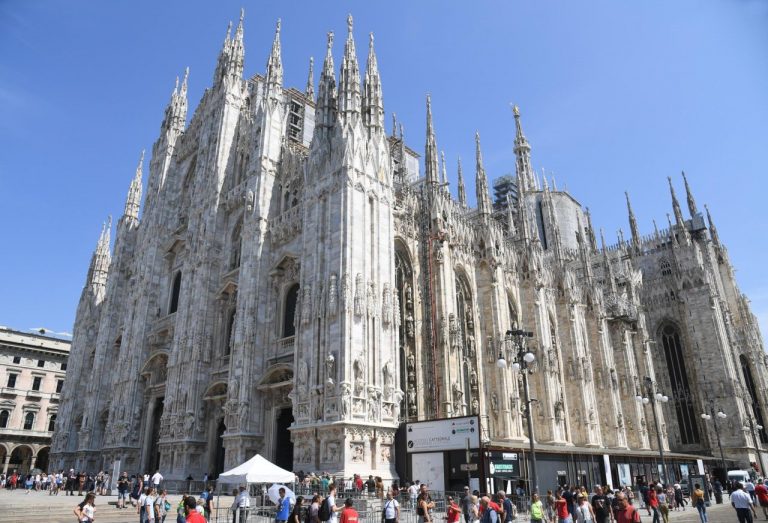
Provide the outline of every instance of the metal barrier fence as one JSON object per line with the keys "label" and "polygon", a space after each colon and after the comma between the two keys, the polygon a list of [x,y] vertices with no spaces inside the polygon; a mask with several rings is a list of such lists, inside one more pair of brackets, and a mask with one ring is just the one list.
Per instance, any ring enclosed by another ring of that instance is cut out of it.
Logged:
{"label": "metal barrier fence", "polygon": [[[231,495],[219,495],[215,496],[215,507],[209,521],[217,523],[270,523],[275,521],[276,507],[268,498],[265,490],[251,486],[250,508],[243,510],[232,510],[235,498]],[[382,520],[382,512],[386,499],[382,499],[374,494],[354,490],[337,492],[336,505],[341,508],[347,498],[353,499],[353,506],[358,513],[360,523],[376,523]],[[458,503],[464,493],[454,492],[430,492],[430,496],[435,503],[431,519],[438,522],[446,520],[446,501],[448,494]],[[400,523],[418,523],[418,517],[415,504],[407,494],[396,497],[400,510]],[[318,493],[323,500],[327,494],[311,488],[302,487],[296,487],[295,494],[304,498],[301,521],[306,521],[305,515],[313,495]],[[530,505],[528,497],[512,496],[512,500],[517,510],[518,521],[526,521]],[[463,515],[459,521],[464,521]]]}

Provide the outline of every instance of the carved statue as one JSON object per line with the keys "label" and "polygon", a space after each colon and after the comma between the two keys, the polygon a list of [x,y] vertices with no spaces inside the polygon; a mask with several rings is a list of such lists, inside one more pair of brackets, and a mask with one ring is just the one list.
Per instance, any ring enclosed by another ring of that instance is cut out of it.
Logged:
{"label": "carved statue", "polygon": [[412,351],[408,350],[407,361],[407,369],[409,373],[415,371],[415,357]]}
{"label": "carved statue", "polygon": [[392,364],[391,361],[387,361],[387,363],[383,366],[382,371],[383,382],[384,400],[389,401],[391,397],[393,390],[394,375],[393,374]]}
{"label": "carved statue", "polygon": [[471,403],[472,407],[472,413],[475,414],[479,414],[479,401],[477,398],[473,398]]}
{"label": "carved statue", "polygon": [[351,293],[350,288],[350,277],[348,273],[344,273],[342,278],[341,291],[341,297],[343,310],[349,310],[349,306]]}
{"label": "carved statue", "polygon": [[308,366],[305,360],[301,359],[299,363],[298,376],[298,384],[301,391],[306,392],[309,386],[309,381]]}
{"label": "carved statue", "polygon": [[331,274],[329,283],[328,294],[328,313],[332,316],[336,314],[337,310],[337,279],[336,274]]}
{"label": "carved statue", "polygon": [[494,391],[491,396],[491,406],[492,410],[494,413],[498,412],[498,407],[499,407],[497,394]]}
{"label": "carved statue", "polygon": [[365,364],[360,358],[356,358],[353,363],[354,383],[354,394],[359,397],[363,395],[365,382],[364,376],[365,374]]}
{"label": "carved statue", "polygon": [[383,289],[382,304],[382,320],[384,325],[388,325],[391,323],[392,313],[391,292],[389,283],[384,283]]}
{"label": "carved statue", "polygon": [[406,316],[406,334],[408,338],[414,338],[415,333],[414,326],[414,320],[412,312],[409,311]]}
{"label": "carved statue", "polygon": [[469,378],[471,389],[476,389],[478,385],[478,382],[477,373],[474,368],[473,368],[470,373],[470,378]]}
{"label": "carved statue", "polygon": [[401,316],[399,298],[397,293],[395,292],[392,297],[393,305],[393,322],[396,326],[400,326]]}
{"label": "carved statue", "polygon": [[471,333],[468,333],[466,337],[467,354],[470,359],[474,359],[476,355],[475,338]]}
{"label": "carved statue", "polygon": [[406,304],[406,310],[411,311],[413,310],[413,292],[411,287],[410,284],[406,284],[404,292],[405,296]]}
{"label": "carved statue", "polygon": [[465,313],[466,325],[467,330],[470,331],[474,331],[474,322],[472,312],[469,308]]}

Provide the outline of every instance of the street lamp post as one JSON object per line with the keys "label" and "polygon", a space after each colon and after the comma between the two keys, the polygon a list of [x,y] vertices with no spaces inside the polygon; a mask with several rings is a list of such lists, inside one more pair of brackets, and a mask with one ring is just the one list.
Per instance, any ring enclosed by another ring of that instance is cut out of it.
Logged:
{"label": "street lamp post", "polygon": [[[530,494],[538,492],[538,484],[536,466],[535,441],[532,421],[531,402],[529,390],[528,375],[533,370],[528,367],[535,361],[535,354],[526,348],[526,338],[533,338],[533,332],[516,329],[507,331],[505,340],[510,341],[514,344],[516,351],[513,358],[511,366],[514,371],[521,371],[523,386],[526,419],[530,448],[530,462],[529,467],[531,479],[530,490]],[[503,352],[500,352],[497,366],[501,369],[507,369],[507,364]]]}
{"label": "street lamp post", "polygon": [[644,381],[646,396],[644,397],[638,393],[636,400],[644,405],[651,404],[654,422],[657,438],[657,442],[662,470],[662,483],[668,477],[664,454],[660,428],[656,408],[656,403],[660,402],[664,403],[668,402],[669,398],[657,390],[653,381],[649,376],[645,376]]}
{"label": "street lamp post", "polygon": [[756,431],[761,431],[763,428],[763,426],[755,423],[752,415],[750,414],[748,417],[751,432],[753,437],[753,441],[755,446],[756,451],[758,455],[758,460],[761,471],[761,474],[765,477],[766,474],[762,458],[762,452],[761,454],[760,443]]}
{"label": "street lamp post", "polygon": [[705,413],[701,414],[702,419],[707,420],[713,420],[720,455],[721,467],[723,474],[727,473],[721,441],[717,418],[724,419],[728,416],[722,411],[718,410],[716,414],[713,400],[708,400],[710,413]]}

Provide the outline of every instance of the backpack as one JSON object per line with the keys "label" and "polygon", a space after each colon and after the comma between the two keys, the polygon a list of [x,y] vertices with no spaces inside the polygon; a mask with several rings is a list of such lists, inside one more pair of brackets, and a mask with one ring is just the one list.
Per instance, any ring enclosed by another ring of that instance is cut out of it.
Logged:
{"label": "backpack", "polygon": [[331,510],[329,497],[326,497],[323,501],[319,508],[318,513],[318,519],[321,521],[327,521],[331,519]]}

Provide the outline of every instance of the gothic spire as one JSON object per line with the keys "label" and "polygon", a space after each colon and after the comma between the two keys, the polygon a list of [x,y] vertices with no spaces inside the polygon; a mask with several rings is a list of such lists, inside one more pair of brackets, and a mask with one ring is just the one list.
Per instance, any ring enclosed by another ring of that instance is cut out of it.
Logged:
{"label": "gothic spire", "polygon": [[347,18],[348,33],[340,72],[339,83],[339,112],[344,118],[346,122],[350,122],[353,115],[360,113],[361,107],[360,72],[355,49],[355,45],[353,35],[353,19],[350,13]]}
{"label": "gothic spire", "polygon": [[142,184],[143,166],[145,151],[142,150],[139,162],[135,172],[135,175],[130,184],[128,193],[125,205],[124,216],[136,220],[138,217],[142,192]]}
{"label": "gothic spire", "polygon": [[110,245],[111,215],[103,225],[96,248],[93,254],[89,271],[89,284],[92,286],[100,285],[102,286],[106,284],[107,277],[111,261],[110,250]]}
{"label": "gothic spire", "polygon": [[463,207],[467,207],[466,194],[466,190],[462,170],[461,159],[459,156],[458,161],[458,201]]}
{"label": "gothic spire", "polygon": [[514,151],[517,158],[516,167],[520,175],[520,182],[525,185],[525,190],[534,190],[538,189],[531,164],[531,160],[530,153],[531,149],[523,132],[520,117],[519,106],[513,105],[513,112],[515,120],[516,130],[515,144]]}
{"label": "gothic spire", "polygon": [[242,78],[244,57],[243,31],[244,9],[241,9],[240,18],[235,34],[234,38],[231,37],[231,30],[232,24],[230,20],[224,43],[218,57],[217,65],[214,77],[214,84],[221,84],[224,80],[233,78],[238,80]]}
{"label": "gothic spire", "polygon": [[313,57],[310,57],[309,62],[309,69],[306,87],[305,90],[305,96],[310,99],[314,99],[314,62]]}
{"label": "gothic spire", "polygon": [[283,84],[283,69],[281,55],[280,30],[281,30],[281,20],[277,19],[275,34],[270,55],[268,59],[266,70],[266,81],[267,89],[270,91],[281,88]]}
{"label": "gothic spire", "polygon": [[369,39],[369,52],[367,61],[364,88],[363,107],[364,123],[371,131],[376,130],[384,132],[384,117],[383,100],[380,75],[378,69],[377,60],[374,48],[374,35],[370,32]]}
{"label": "gothic spire", "polygon": [[449,183],[446,170],[445,154],[444,151],[441,151],[441,183],[445,191],[449,193]]}
{"label": "gothic spire", "polygon": [[684,180],[685,190],[686,190],[687,202],[688,207],[691,218],[695,217],[698,213],[697,206],[688,182],[686,175],[684,171],[682,171],[682,176]]}
{"label": "gothic spire", "polygon": [[668,182],[669,184],[676,224],[679,233],[687,240],[688,236],[688,231],[686,227],[679,203],[677,199],[675,191],[670,177],[668,177]]}
{"label": "gothic spire", "polygon": [[600,230],[601,243],[603,259],[604,275],[605,282],[609,286],[612,291],[616,292],[616,284],[612,265],[606,245],[605,241],[604,232],[602,228]]}
{"label": "gothic spire", "polygon": [[640,252],[640,239],[637,222],[632,208],[628,192],[626,190],[625,193],[628,213],[630,228],[632,239],[632,245],[634,252]]}
{"label": "gothic spire", "polygon": [[335,122],[337,109],[337,96],[336,83],[332,51],[334,36],[332,31],[327,34],[327,48],[322,70],[318,86],[317,105],[316,129],[329,128],[333,126]]}
{"label": "gothic spire", "polygon": [[179,91],[179,80],[178,76],[176,77],[175,86],[172,92],[170,101],[166,107],[164,120],[161,127],[165,132],[170,130],[179,132],[184,130],[186,123],[187,109],[188,105],[187,100],[187,88],[189,72],[188,66],[185,70],[184,80]]}
{"label": "gothic spire", "polygon": [[432,121],[431,98],[428,93],[426,98],[427,120],[426,138],[425,153],[425,174],[427,183],[439,183],[439,177],[437,151],[436,140]]}
{"label": "gothic spire", "polygon": [[707,214],[707,218],[709,226],[710,235],[713,243],[716,247],[720,247],[721,245],[718,232],[714,223],[708,207],[709,206],[705,205],[705,209]]}
{"label": "gothic spire", "polygon": [[588,238],[592,251],[593,252],[597,252],[597,246],[596,237],[591,218],[591,214],[589,208],[585,208],[585,213],[587,220]]}
{"label": "gothic spire", "polygon": [[476,195],[478,209],[481,214],[490,214],[492,210],[489,193],[487,177],[484,169],[483,164],[479,132],[476,132],[475,138],[476,146]]}

